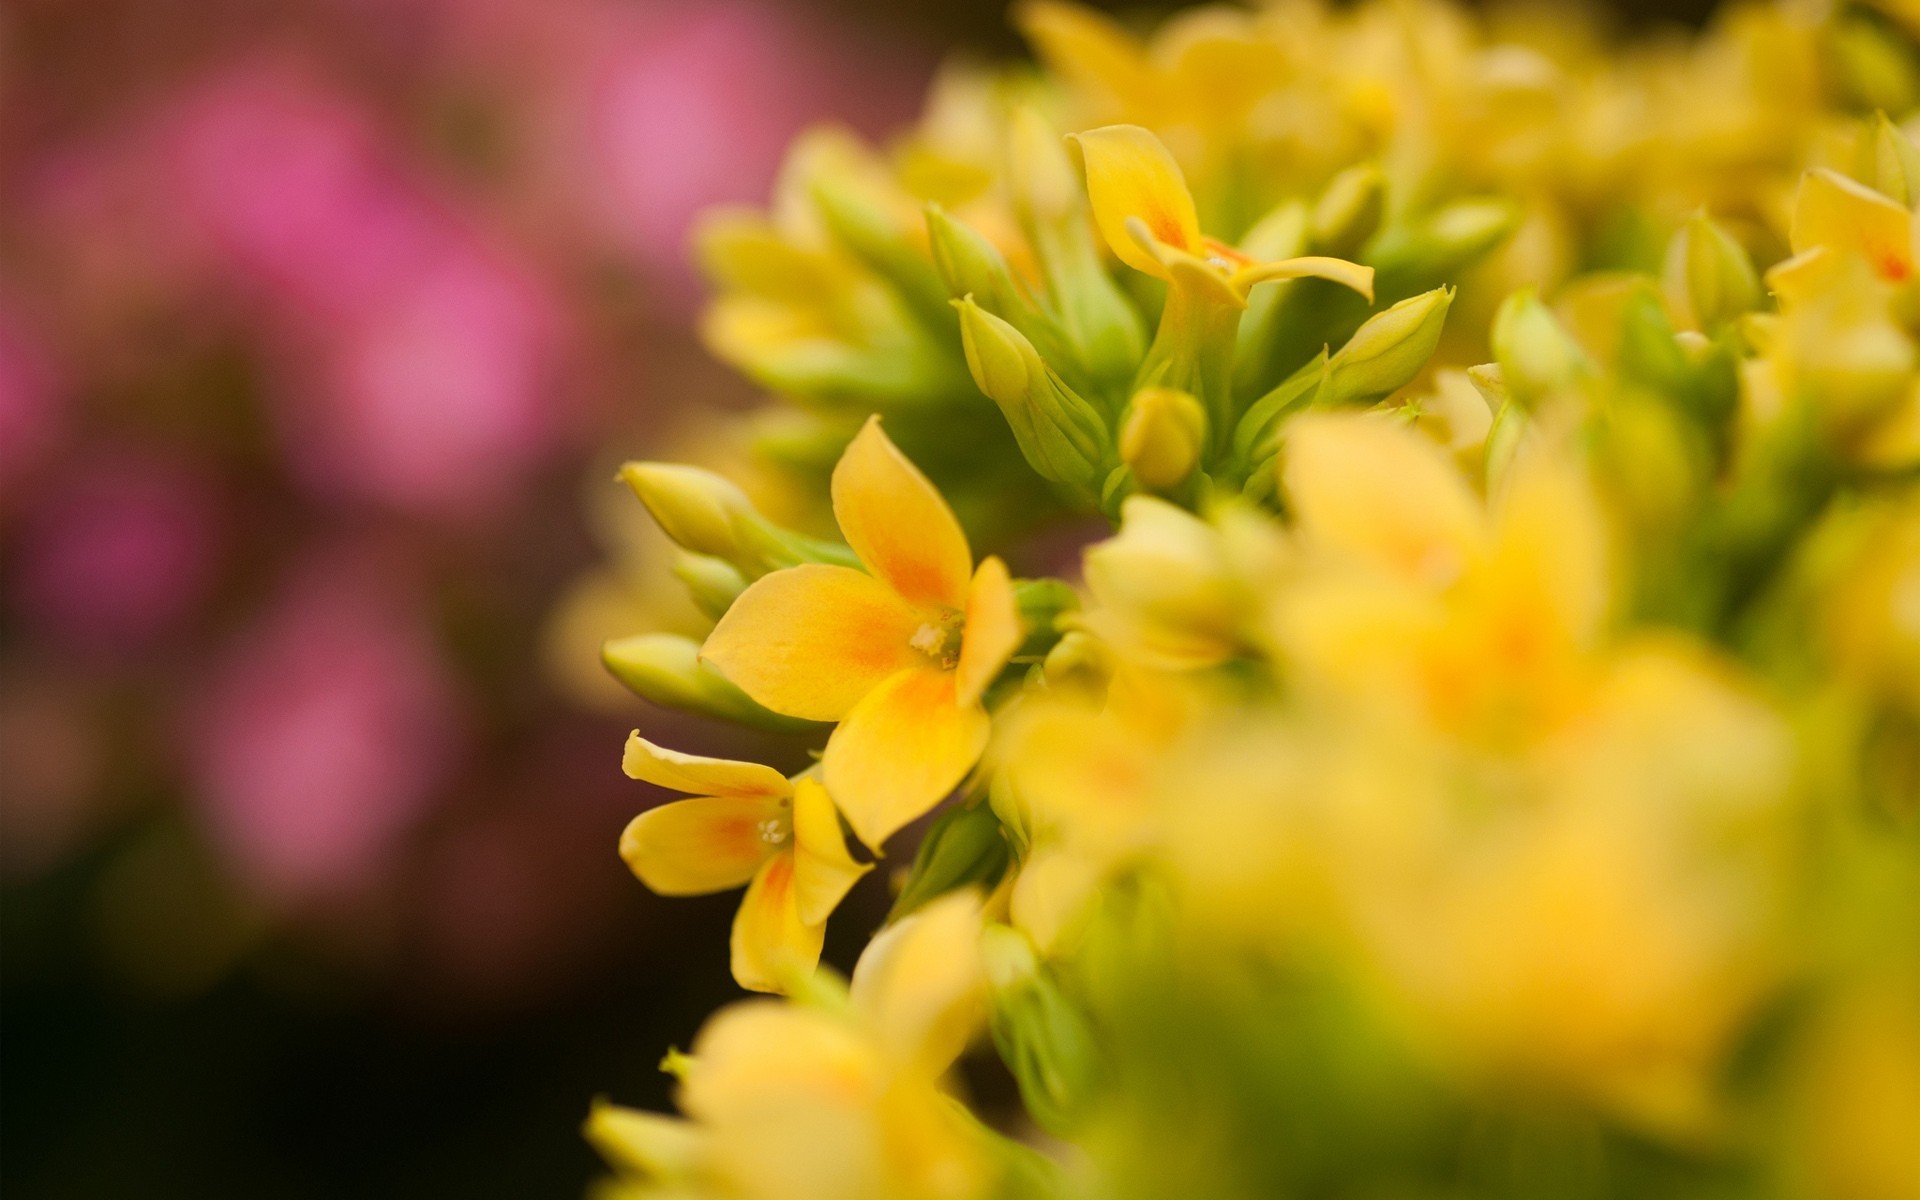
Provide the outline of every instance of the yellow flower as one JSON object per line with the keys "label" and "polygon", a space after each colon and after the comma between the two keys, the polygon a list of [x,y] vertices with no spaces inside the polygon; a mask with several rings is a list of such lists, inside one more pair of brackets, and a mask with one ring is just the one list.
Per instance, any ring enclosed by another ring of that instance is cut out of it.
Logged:
{"label": "yellow flower", "polygon": [[1113,125],[1086,131],[1069,138],[1081,149],[1086,169],[1089,197],[1097,226],[1115,255],[1129,266],[1182,288],[1204,288],[1244,308],[1249,289],[1265,281],[1314,277],[1328,279],[1372,298],[1373,269],[1343,260],[1312,256],[1260,262],[1201,232],[1192,195],[1177,162],[1153,133],[1135,125]]}
{"label": "yellow flower", "polygon": [[756,999],[728,1007],[707,1023],[683,1062],[679,1104],[690,1120],[679,1120],[598,1104],[588,1120],[587,1134],[610,1162],[648,1195],[763,1200],[963,1200],[984,1195],[994,1170],[982,1137],[937,1085],[984,1018],[986,983],[980,948],[983,921],[980,899],[969,891],[945,896],[877,936],[857,965],[848,998],[819,1008]]}
{"label": "yellow flower", "polygon": [[896,830],[927,811],[958,786],[984,750],[991,726],[980,698],[1022,639],[1020,621],[1007,569],[991,556],[975,569],[965,533],[936,489],[888,439],[875,418],[852,440],[834,472],[831,487],[835,519],[866,570],[807,564],[765,575],[737,598],[706,642],[702,656],[762,706],[790,716],[840,723],[826,746],[822,766],[826,785],[862,842],[877,848]]}
{"label": "yellow flower", "polygon": [[1790,234],[1793,257],[1775,266],[1767,275],[1768,286],[1790,304],[1834,281],[1836,266],[1850,255],[1864,260],[1881,280],[1899,284],[1913,277],[1915,269],[1915,216],[1906,207],[1864,185],[1826,168],[1810,171],[1802,178],[1794,203]]}
{"label": "yellow flower", "polygon": [[620,841],[620,854],[642,883],[663,896],[702,895],[747,885],[732,931],[732,973],[741,986],[756,991],[782,992],[785,979],[810,973],[819,960],[827,917],[870,865],[856,862],[848,854],[831,799],[818,781],[803,777],[793,782],[764,765],[686,755],[658,747],[634,732],[626,747],[623,768],[629,777],[694,796],[645,811],[628,825]]}

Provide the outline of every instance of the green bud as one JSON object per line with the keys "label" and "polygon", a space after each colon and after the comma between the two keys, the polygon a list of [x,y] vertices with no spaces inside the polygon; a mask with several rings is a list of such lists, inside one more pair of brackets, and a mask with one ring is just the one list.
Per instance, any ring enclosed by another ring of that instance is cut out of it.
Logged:
{"label": "green bud", "polygon": [[1854,9],[1824,24],[1828,55],[1835,83],[1859,108],[1906,112],[1912,108],[1920,97],[1920,77],[1909,40],[1896,27],[1874,15]]}
{"label": "green bud", "polygon": [[822,562],[855,565],[856,561],[847,548],[780,529],[761,516],[741,489],[716,473],[688,465],[652,462],[628,462],[621,467],[618,478],[627,483],[672,541],[690,553],[718,559],[732,566],[748,582],[771,571],[805,562]]}
{"label": "green bud", "polygon": [[1587,356],[1531,288],[1525,288],[1508,297],[1496,314],[1490,338],[1504,383],[1514,398],[1527,405],[1550,393],[1574,387],[1593,372]]}
{"label": "green bud", "polygon": [[1500,245],[1520,223],[1520,211],[1510,200],[1491,198],[1460,199],[1412,222],[1394,224],[1382,230],[1370,249],[1369,258],[1377,270],[1375,291],[1382,296],[1405,295],[1446,283]]}
{"label": "green bud", "polygon": [[1055,578],[1017,579],[1013,585],[1018,613],[1028,636],[1018,652],[1023,655],[1043,654],[1060,639],[1060,618],[1079,609],[1080,599],[1074,588],[1063,580]]}
{"label": "green bud", "polygon": [[1511,403],[1512,399],[1498,364],[1480,364],[1467,369],[1466,374],[1469,381],[1488,406],[1490,412],[1497,415],[1502,408]]}
{"label": "green bud", "polygon": [[1668,248],[1663,285],[1671,303],[1701,329],[1712,331],[1758,308],[1762,297],[1760,280],[1744,247],[1703,211],[1696,213],[1674,237]]}
{"label": "green bud", "polygon": [[1064,634],[1042,662],[1042,675],[1048,685],[1055,688],[1079,688],[1096,694],[1105,688],[1113,671],[1112,657],[1104,644],[1091,634],[1081,630],[1070,630]]}
{"label": "green bud", "polygon": [[1111,452],[1108,431],[1098,412],[1060,379],[1023,335],[1006,321],[987,312],[970,297],[954,302],[959,314],[966,360],[977,386],[1001,408],[1026,459],[1041,476],[1062,484],[1087,498],[1099,481]]}
{"label": "green bud", "polygon": [[1384,211],[1386,179],[1380,168],[1372,164],[1360,164],[1342,171],[1326,186],[1312,211],[1311,234],[1315,253],[1346,258],[1352,258],[1378,229]]}
{"label": "green bud", "polygon": [[1233,459],[1244,467],[1249,477],[1258,473],[1260,463],[1271,459],[1275,451],[1278,431],[1287,416],[1309,404],[1321,385],[1330,364],[1329,353],[1323,349],[1318,356],[1295,371],[1291,376],[1251,405],[1236,426],[1232,444]]}
{"label": "green bud", "polygon": [[699,643],[689,638],[671,634],[647,634],[607,641],[601,650],[602,663],[619,681],[642,698],[663,707],[699,714],[770,731],[793,732],[817,729],[817,724],[776,714],[759,705],[718,672],[699,660]]}
{"label": "green bud", "polygon": [[[1305,255],[1311,249],[1310,230],[1311,215],[1307,206],[1299,199],[1281,203],[1263,217],[1241,238],[1239,246],[1243,253],[1259,261],[1273,261]],[[1275,288],[1264,288],[1252,293],[1254,297],[1280,291]]]}
{"label": "green bud", "polygon": [[1496,411],[1484,445],[1484,474],[1489,494],[1497,492],[1531,426],[1531,420],[1524,408],[1516,403],[1509,402],[1501,405]]}
{"label": "green bud", "polygon": [[686,587],[695,606],[708,617],[718,620],[749,583],[736,568],[722,559],[701,554],[683,553],[677,557],[672,572]]}
{"label": "green bud", "polygon": [[904,225],[884,208],[880,198],[868,195],[850,181],[823,176],[812,181],[810,194],[828,230],[851,254],[891,284],[913,314],[932,328],[944,332],[950,329],[951,316],[946,306],[950,296],[936,268],[918,248]]}
{"label": "green bud", "polygon": [[1004,874],[1010,859],[1009,848],[994,810],[988,804],[976,804],[952,807],[935,819],[922,840],[906,884],[890,910],[888,921],[899,920],[937,897],[974,883],[990,891]]}
{"label": "green bud", "polygon": [[937,204],[928,204],[924,210],[933,258],[952,298],[971,295],[988,311],[1012,321],[1031,312],[1031,307],[999,249],[968,225],[955,219]]}
{"label": "green bud", "polygon": [[1142,485],[1151,490],[1168,491],[1187,481],[1197,467],[1207,438],[1208,419],[1201,403],[1188,392],[1162,387],[1149,387],[1135,394],[1120,428],[1119,454]]}
{"label": "green bud", "polygon": [[1062,1136],[1074,1128],[1096,1090],[1100,1056],[1086,1015],[1042,965],[1025,935],[1005,925],[994,925],[984,931],[981,946],[992,1001],[991,1030],[999,1054],[1017,1083],[1027,1112],[1041,1128]]}
{"label": "green bud", "polygon": [[1920,148],[1904,130],[1889,119],[1885,111],[1877,111],[1864,147],[1862,178],[1872,187],[1906,207],[1913,208],[1920,204]]}
{"label": "green bud", "polygon": [[1406,299],[1367,320],[1341,350],[1330,358],[1324,380],[1313,402],[1318,406],[1364,405],[1400,389],[1416,378],[1436,349],[1454,294],[1454,288],[1443,287]]}

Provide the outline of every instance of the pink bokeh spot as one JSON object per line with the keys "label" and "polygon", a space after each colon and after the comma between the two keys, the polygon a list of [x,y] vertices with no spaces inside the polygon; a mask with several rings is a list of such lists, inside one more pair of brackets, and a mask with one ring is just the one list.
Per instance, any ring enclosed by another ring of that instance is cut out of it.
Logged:
{"label": "pink bokeh spot", "polygon": [[368,565],[328,559],[297,573],[277,607],[229,648],[190,723],[190,755],[197,796],[215,838],[242,879],[267,898],[294,903],[334,899],[366,886],[384,872],[409,832],[426,812],[453,759],[458,735],[451,687],[428,633],[393,590]]}
{"label": "pink bokeh spot", "polygon": [[49,451],[58,436],[62,418],[54,375],[49,357],[30,339],[24,327],[0,307],[0,500],[12,495],[24,474]]}
{"label": "pink bokeh spot", "polygon": [[95,457],[67,476],[51,481],[24,522],[17,566],[10,588],[17,604],[34,627],[67,649],[90,653],[137,651],[169,633],[195,610],[209,590],[218,561],[221,536],[217,502],[209,485],[184,464],[139,454],[96,451]]}

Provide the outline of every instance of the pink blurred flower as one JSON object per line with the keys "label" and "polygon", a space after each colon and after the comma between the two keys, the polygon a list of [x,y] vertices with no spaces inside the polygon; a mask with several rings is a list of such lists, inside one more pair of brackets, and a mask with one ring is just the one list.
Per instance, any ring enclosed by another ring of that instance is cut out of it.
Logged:
{"label": "pink blurred flower", "polygon": [[50,481],[24,522],[10,589],[31,626],[71,650],[94,653],[123,653],[144,648],[177,627],[205,599],[217,565],[220,539],[218,507],[207,483],[185,465],[152,456],[95,449],[68,477]]}
{"label": "pink blurred flower", "polygon": [[269,898],[295,903],[337,899],[374,883],[427,810],[454,757],[458,735],[452,688],[428,630],[413,612],[399,585],[370,561],[321,556],[294,573],[277,602],[257,625],[229,646],[187,724],[195,800],[240,879]]}
{"label": "pink blurred flower", "polygon": [[505,266],[475,253],[437,260],[342,328],[318,334],[317,344],[282,361],[293,368],[284,382],[280,422],[286,453],[297,475],[322,492],[372,500],[408,511],[459,517],[497,510],[556,441],[556,324],[538,289]]}
{"label": "pink blurred flower", "polygon": [[44,352],[30,340],[25,327],[0,306],[0,501],[12,497],[23,474],[43,457],[57,439],[61,422],[58,393],[51,364]]}

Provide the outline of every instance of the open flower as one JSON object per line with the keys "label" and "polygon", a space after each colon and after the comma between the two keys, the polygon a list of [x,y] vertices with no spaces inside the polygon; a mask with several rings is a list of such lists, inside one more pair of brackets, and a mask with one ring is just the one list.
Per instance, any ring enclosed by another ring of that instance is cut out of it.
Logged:
{"label": "open flower", "polygon": [[694,796],[642,812],[621,835],[620,855],[644,884],[663,896],[697,895],[748,886],[731,933],[732,973],[741,986],[755,991],[780,991],[782,980],[796,973],[810,973],[819,960],[827,917],[870,865],[856,862],[848,853],[832,801],[818,781],[804,777],[794,781],[761,764],[686,755],[658,747],[635,733],[629,736],[623,767],[627,776]]}
{"label": "open flower", "polygon": [[823,780],[860,839],[876,848],[901,826],[928,811],[959,784],[985,748],[991,725],[980,697],[1021,641],[1021,626],[1007,569],[991,556],[975,570],[965,534],[940,494],[883,433],[876,417],[849,445],[832,475],[832,497],[837,523],[866,570],[810,564],[766,574],[738,597],[705,643],[702,656],[762,706],[790,716],[840,723],[826,745]]}
{"label": "open flower", "polygon": [[957,1106],[939,1082],[983,1021],[987,983],[980,947],[983,925],[981,900],[964,890],[943,897],[876,936],[857,964],[849,993],[831,1005],[752,1000],[729,1006],[711,1019],[678,1063],[680,1119],[597,1103],[585,1131],[636,1195],[739,1200],[846,1200],[857,1197],[897,1200],[973,1200],[991,1193],[996,1173],[990,1142]]}
{"label": "open flower", "polygon": [[1129,266],[1183,288],[1202,288],[1244,307],[1249,289],[1262,282],[1311,277],[1329,279],[1372,299],[1374,269],[1337,258],[1310,256],[1262,262],[1201,233],[1192,196],[1177,162],[1153,133],[1135,125],[1112,125],[1072,135],[1084,158],[1090,202],[1098,227],[1115,255]]}

